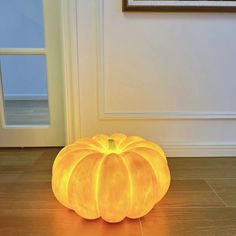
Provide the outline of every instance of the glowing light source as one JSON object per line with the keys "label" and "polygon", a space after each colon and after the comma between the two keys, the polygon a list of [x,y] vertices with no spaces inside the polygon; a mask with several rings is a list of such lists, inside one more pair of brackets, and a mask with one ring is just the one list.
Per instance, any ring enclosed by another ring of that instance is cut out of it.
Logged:
{"label": "glowing light source", "polygon": [[170,184],[170,174],[166,158],[164,152],[159,146],[140,137],[136,136],[127,137],[126,135],[117,133],[110,137],[106,135],[98,135],[91,138],[79,139],[74,143],[65,147],[60,151],[53,164],[52,187],[54,193],[59,202],[68,208],[72,209],[82,217],[88,219],[95,219],[101,217],[108,222],[118,222],[127,217],[134,219],[141,217],[148,213],[162,198],[166,193]]}

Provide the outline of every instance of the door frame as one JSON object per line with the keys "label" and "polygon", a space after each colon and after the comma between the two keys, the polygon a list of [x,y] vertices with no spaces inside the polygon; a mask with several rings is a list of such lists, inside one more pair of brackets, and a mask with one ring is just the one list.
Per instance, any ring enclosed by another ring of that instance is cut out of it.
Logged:
{"label": "door frame", "polygon": [[64,100],[64,107],[65,129],[65,139],[67,145],[73,142],[81,136],[80,121],[80,101],[79,70],[78,35],[77,16],[77,7],[78,3],[77,0],[60,0],[61,14],[61,24],[62,46],[62,54],[63,76]]}

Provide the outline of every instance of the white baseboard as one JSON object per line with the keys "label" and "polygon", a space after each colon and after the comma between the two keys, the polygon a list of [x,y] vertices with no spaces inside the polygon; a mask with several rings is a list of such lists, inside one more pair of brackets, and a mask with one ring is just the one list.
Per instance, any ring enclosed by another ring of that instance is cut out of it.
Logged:
{"label": "white baseboard", "polygon": [[6,101],[13,100],[46,100],[48,99],[48,95],[46,94],[8,94],[4,95],[4,97],[5,102]]}
{"label": "white baseboard", "polygon": [[232,156],[236,157],[236,144],[212,144],[208,145],[200,144],[163,144],[162,147],[168,157],[221,157]]}

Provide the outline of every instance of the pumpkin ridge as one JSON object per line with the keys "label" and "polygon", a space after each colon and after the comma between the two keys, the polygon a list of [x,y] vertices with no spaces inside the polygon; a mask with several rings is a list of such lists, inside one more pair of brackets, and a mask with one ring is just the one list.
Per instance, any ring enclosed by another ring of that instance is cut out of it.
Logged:
{"label": "pumpkin ridge", "polygon": [[107,156],[108,155],[104,154],[103,155],[97,168],[96,175],[95,190],[95,199],[97,212],[99,216],[101,215],[100,213],[99,202],[98,195],[100,180],[99,182],[100,178],[100,175],[101,169],[103,162]]}
{"label": "pumpkin ridge", "polygon": [[[131,152],[127,152],[125,153],[130,153],[132,156],[132,153],[134,153],[141,158],[146,161],[151,168],[152,171],[155,177],[155,181],[157,186],[159,187],[159,177],[156,173],[155,169],[152,163],[143,156],[138,153],[138,152],[133,151]],[[157,202],[156,203],[157,196],[155,196],[154,191],[153,194],[155,199],[154,206]]]}
{"label": "pumpkin ridge", "polygon": [[82,142],[79,140],[80,141],[75,141],[72,145],[78,146],[83,145],[87,145],[88,148],[91,148],[97,150],[95,151],[99,151],[102,147],[103,149],[103,147],[100,142],[99,142],[95,139],[91,138],[89,139],[88,137],[87,142]]}
{"label": "pumpkin ridge", "polygon": [[[134,148],[131,152],[132,154],[132,152],[140,156],[147,161],[152,168],[152,169],[154,172],[156,177],[157,185],[160,186],[160,181],[162,183],[163,179],[160,179],[159,173],[159,169],[158,171],[156,171],[154,165],[153,167],[152,161],[148,160],[146,157],[139,154],[137,150],[137,152],[134,150],[140,148],[138,147]],[[143,147],[144,150],[145,148],[157,153],[157,151],[150,148]],[[160,195],[159,198],[158,197],[156,204],[166,193],[166,191],[160,199]],[[161,159],[161,161],[165,160],[165,164],[167,164],[168,166],[166,158],[162,158],[164,159]],[[160,193],[161,191],[163,194],[163,189],[162,187]],[[160,168],[162,169],[161,165]],[[162,186],[164,185],[161,184],[161,185]],[[167,189],[168,191],[168,188]]]}
{"label": "pumpkin ridge", "polygon": [[[126,155],[129,155],[132,160],[132,154],[135,153],[135,155],[141,159],[145,162],[146,162],[149,167],[150,165],[150,168],[152,172],[152,174],[155,178],[154,179],[156,180],[154,180],[157,187],[159,186],[158,181],[158,179],[153,167],[148,160],[138,153],[134,152],[133,153],[131,152],[125,152]],[[153,200],[152,205],[151,210],[156,203],[157,203],[156,200],[157,196],[156,198],[156,188],[154,188],[154,183],[152,182],[153,187],[152,188],[152,193],[153,197],[152,202]],[[138,218],[150,211],[150,209],[145,209],[145,212],[141,212],[143,213],[139,216],[135,218]],[[132,219],[134,218],[129,216],[127,216]]]}
{"label": "pumpkin ridge", "polygon": [[[120,143],[120,147],[124,150],[130,145],[136,143],[141,142],[139,141],[144,141],[146,140],[139,138],[141,137],[135,136],[129,136],[131,137],[127,137]],[[133,141],[135,140],[130,140],[129,143],[128,142],[125,146],[124,143],[124,142],[128,141],[126,140],[132,137],[136,137],[141,139],[137,140]]]}
{"label": "pumpkin ridge", "polygon": [[114,133],[110,138],[115,140],[117,147],[118,148],[120,148],[120,144],[121,145],[123,141],[127,139],[127,136],[123,134],[118,133]]}
{"label": "pumpkin ridge", "polygon": [[137,143],[144,142],[144,140],[137,140],[139,141],[135,141],[130,143],[123,147],[125,149],[129,148],[129,146],[139,144]]}
{"label": "pumpkin ridge", "polygon": [[101,218],[108,222],[119,222],[123,220],[127,215],[127,209],[130,203],[128,198],[129,194],[129,190],[128,173],[126,168],[120,156],[115,153],[111,153],[106,156],[101,167],[99,181],[98,201],[100,210],[100,214]]}
{"label": "pumpkin ridge", "polygon": [[[101,135],[96,135],[92,137],[92,141],[93,140],[99,144],[100,145],[99,149],[100,148],[104,149],[106,146],[106,142],[105,144],[104,139],[106,140],[110,137],[104,134],[99,134]],[[104,140],[101,140],[102,139]]]}
{"label": "pumpkin ridge", "polygon": [[129,152],[133,152],[133,150],[141,148],[144,149],[148,149],[155,152],[159,154],[163,160],[166,160],[166,157],[162,155],[162,153],[157,149],[151,148],[153,147],[141,146],[136,146],[138,147],[133,147],[130,149],[125,151]]}
{"label": "pumpkin ridge", "polygon": [[90,148],[79,149],[81,148],[77,148],[75,149],[70,150],[67,152],[61,153],[59,152],[53,164],[52,170],[54,171],[54,170],[58,164],[59,164],[62,159],[66,158],[65,155],[68,156],[66,155],[71,154],[75,152],[76,153],[78,151],[94,151],[95,154],[98,151]]}
{"label": "pumpkin ridge", "polygon": [[81,162],[83,160],[87,158],[89,158],[93,155],[95,154],[98,155],[102,153],[96,152],[85,156],[78,161],[73,167],[70,173],[67,184],[66,188],[67,194],[66,194],[68,202],[69,202],[69,206],[70,205],[72,204],[70,203],[68,197],[69,193],[68,192],[69,188],[68,187],[70,183],[71,179],[71,177],[74,171],[78,166]]}
{"label": "pumpkin ridge", "polygon": [[64,156],[64,155],[68,153],[68,150],[72,149],[73,150],[74,145],[75,147],[74,143],[72,144],[71,144],[67,146],[60,150],[55,159],[53,165],[54,167]]}
{"label": "pumpkin ridge", "polygon": [[131,172],[123,154],[120,154],[121,159],[123,162],[127,170],[129,182],[129,195],[130,193],[129,210],[128,208],[126,216],[129,215],[130,211],[132,207],[133,201],[133,183],[131,175]]}
{"label": "pumpkin ridge", "polygon": [[158,175],[157,177],[156,172],[154,167],[152,163],[143,156],[137,152],[133,150],[129,151],[124,152],[126,153],[132,153],[130,154],[134,153],[143,159],[152,167],[152,171],[154,172],[154,176],[155,174],[157,181],[158,179]]}
{"label": "pumpkin ridge", "polygon": [[[125,147],[126,150],[124,151],[129,151],[133,149],[134,148],[142,147],[145,148],[149,148],[157,152],[163,157],[165,157],[165,155],[161,147],[160,146],[149,141],[143,140],[135,142],[129,144],[129,145]],[[130,146],[134,146],[132,147],[130,149]],[[135,146],[135,145],[139,145],[140,146]],[[148,146],[145,145],[149,144],[148,145]],[[141,143],[141,147],[140,145]]]}
{"label": "pumpkin ridge", "polygon": [[[54,171],[53,169],[52,178],[52,188],[55,195],[59,202],[61,202],[61,203],[69,208],[71,208],[71,206],[68,200],[68,194],[67,194],[69,183],[69,177],[67,180],[66,184],[62,185],[65,187],[62,195],[61,191],[58,192],[58,183],[55,178],[57,178],[54,176],[58,176],[57,177],[60,181],[62,177],[58,173],[57,168],[61,161],[66,159],[68,157],[64,156],[62,157],[56,165]],[[68,172],[67,176],[68,174],[70,177],[73,172],[74,168],[78,163],[75,161],[74,165],[71,170],[71,172]],[[94,152],[89,154],[85,153],[81,158],[81,160],[88,155],[94,154]],[[57,182],[57,184],[54,183]],[[71,151],[70,153],[72,153]],[[76,155],[76,152],[75,153]],[[70,164],[71,166],[71,163]]]}

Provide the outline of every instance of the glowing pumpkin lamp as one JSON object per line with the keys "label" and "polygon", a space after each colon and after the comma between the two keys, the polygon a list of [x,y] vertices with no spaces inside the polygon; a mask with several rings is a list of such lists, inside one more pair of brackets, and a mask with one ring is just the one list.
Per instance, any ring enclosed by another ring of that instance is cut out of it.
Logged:
{"label": "glowing pumpkin lamp", "polygon": [[53,164],[52,187],[54,193],[59,202],[68,208],[72,209],[82,217],[88,219],[95,219],[101,217],[108,222],[120,222],[126,217],[134,219],[141,217],[148,213],[162,198],[166,193],[170,184],[170,173],[165,155],[163,151],[159,146],[140,137],[136,136],[127,137],[126,135],[117,133],[110,136],[102,135],[98,135],[91,138],[80,139],[62,149],[57,156]]}

